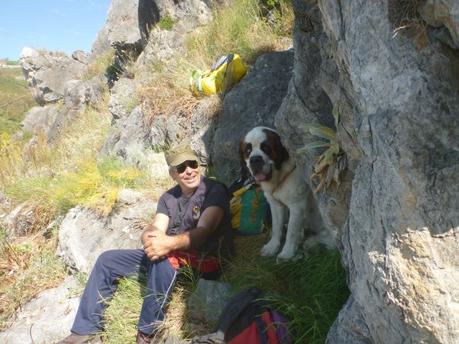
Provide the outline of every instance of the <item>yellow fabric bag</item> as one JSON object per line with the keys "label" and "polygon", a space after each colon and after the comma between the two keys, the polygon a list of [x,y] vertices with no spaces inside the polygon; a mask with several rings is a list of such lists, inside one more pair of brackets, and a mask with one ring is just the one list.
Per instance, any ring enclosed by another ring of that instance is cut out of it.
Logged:
{"label": "yellow fabric bag", "polygon": [[193,94],[198,95],[209,95],[225,93],[247,73],[247,68],[238,54],[230,54],[220,57],[214,64],[209,71],[203,72],[199,70],[194,70],[190,79],[190,84]]}

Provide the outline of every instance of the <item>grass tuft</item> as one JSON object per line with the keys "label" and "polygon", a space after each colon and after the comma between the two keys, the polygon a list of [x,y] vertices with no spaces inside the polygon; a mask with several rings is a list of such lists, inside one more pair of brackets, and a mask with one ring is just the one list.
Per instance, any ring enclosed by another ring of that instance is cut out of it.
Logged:
{"label": "grass tuft", "polygon": [[169,15],[167,13],[165,16],[161,17],[157,24],[160,29],[171,31],[175,23],[174,19]]}

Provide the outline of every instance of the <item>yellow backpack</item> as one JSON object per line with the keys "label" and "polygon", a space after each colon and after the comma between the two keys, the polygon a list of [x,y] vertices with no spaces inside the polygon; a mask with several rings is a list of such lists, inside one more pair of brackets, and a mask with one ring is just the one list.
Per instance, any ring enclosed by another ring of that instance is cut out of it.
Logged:
{"label": "yellow backpack", "polygon": [[209,71],[203,72],[199,70],[194,70],[190,79],[190,84],[192,92],[197,96],[202,95],[210,95],[222,93],[225,93],[247,73],[247,68],[238,54],[228,54],[228,55],[220,57],[214,64]]}

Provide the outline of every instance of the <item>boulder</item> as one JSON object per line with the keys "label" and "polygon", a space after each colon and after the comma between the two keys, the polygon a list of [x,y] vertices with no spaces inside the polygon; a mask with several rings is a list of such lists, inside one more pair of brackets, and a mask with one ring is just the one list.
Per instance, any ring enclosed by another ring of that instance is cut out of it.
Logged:
{"label": "boulder", "polygon": [[86,81],[78,80],[70,80],[65,83],[61,102],[54,104],[49,104],[42,106],[36,106],[29,110],[21,124],[24,130],[35,135],[43,132],[49,143],[58,137],[60,132],[85,109],[87,105],[96,106],[102,100],[104,92],[106,88],[105,83],[105,79],[102,75]]}
{"label": "boulder", "polygon": [[141,193],[128,189],[120,191],[116,205],[113,211],[107,216],[103,216],[91,210],[80,207],[73,208],[68,212],[61,225],[59,232],[58,254],[62,257],[65,263],[72,268],[87,273],[90,271],[100,253],[110,249],[135,248],[140,248],[140,235],[142,231],[141,226],[137,225],[138,221],[150,219],[152,215],[156,210],[156,205],[152,200]]}
{"label": "boulder", "polygon": [[64,88],[64,97],[63,95],[64,104],[68,107],[77,110],[82,110],[85,105],[95,105],[99,103],[102,99],[104,93],[106,89],[106,79],[103,75],[99,75],[89,80],[70,80],[65,83]]}
{"label": "boulder", "polygon": [[293,62],[293,50],[264,54],[259,57],[250,71],[224,98],[222,113],[218,116],[218,123],[213,140],[212,157],[212,163],[216,168],[217,174],[219,179],[228,183],[234,180],[239,174],[240,162],[238,153],[240,140],[252,128],[259,125],[274,127],[274,117],[287,91],[288,84],[292,76]]}
{"label": "boulder", "polygon": [[0,333],[0,343],[21,344],[32,343],[39,344],[54,343],[68,336],[79,304],[79,297],[74,295],[74,290],[79,287],[78,283],[74,277],[69,277],[58,287],[43,291],[35,298],[20,308],[13,318],[12,325],[4,332]]}
{"label": "boulder", "polygon": [[166,18],[172,21],[171,28],[162,28],[160,24],[151,28],[148,41],[142,52],[135,63],[136,73],[136,81],[141,84],[150,82],[154,75],[151,71],[151,67],[160,62],[164,65],[175,56],[179,56],[184,54],[186,35],[197,27],[204,25],[212,18],[211,6],[213,2],[197,0],[185,0],[178,3],[172,0],[162,0],[156,2],[160,13],[160,19]]}
{"label": "boulder", "polygon": [[37,134],[42,132],[48,137],[50,133],[50,130],[59,115],[59,111],[62,107],[55,104],[51,104],[43,106],[36,106],[29,110],[26,115],[24,119],[21,123],[22,128],[26,131],[33,134]]}
{"label": "boulder", "polygon": [[45,137],[48,143],[52,142],[59,137],[59,135],[64,128],[74,119],[75,119],[83,108],[73,108],[60,103],[57,104],[51,104],[40,107],[34,107],[27,113],[25,118],[21,124],[24,130],[34,135],[25,148],[29,149],[38,143],[37,135],[44,134]]}
{"label": "boulder", "polygon": [[196,288],[187,300],[188,312],[188,316],[191,322],[195,324],[205,323],[204,324],[211,328],[215,327],[218,323],[219,318],[231,295],[230,290],[230,286],[229,284],[211,280],[199,279]]}
{"label": "boulder", "polygon": [[58,52],[49,52],[45,50],[37,50],[30,48],[24,48],[21,54],[20,63],[28,85],[32,90],[33,97],[39,105],[44,105],[50,103],[54,103],[63,98],[65,87],[65,83],[69,80],[81,78],[86,68],[85,64],[66,55],[66,54]]}

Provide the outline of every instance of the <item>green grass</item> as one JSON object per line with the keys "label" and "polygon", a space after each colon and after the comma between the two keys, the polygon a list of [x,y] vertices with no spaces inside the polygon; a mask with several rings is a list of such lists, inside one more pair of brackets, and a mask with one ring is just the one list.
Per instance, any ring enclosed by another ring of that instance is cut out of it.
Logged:
{"label": "green grass", "polygon": [[7,133],[11,134],[17,131],[20,127],[20,122],[23,120],[26,113],[32,106],[36,105],[32,97],[31,92],[27,87],[27,86],[20,68],[0,68],[0,133]]}
{"label": "green grass", "polygon": [[230,265],[229,271],[225,274],[224,279],[232,284],[235,290],[242,290],[251,286],[256,286],[267,293],[266,298],[271,304],[289,319],[289,326],[294,335],[294,343],[324,343],[329,329],[341,308],[347,299],[349,294],[346,282],[345,272],[341,264],[339,252],[335,250],[317,249],[310,254],[308,258],[296,261],[276,264],[274,258],[264,258],[259,255],[260,248],[268,239],[266,235],[261,235],[257,237],[245,237],[237,238],[238,255]]}
{"label": "green grass", "polygon": [[77,205],[82,205],[96,210],[105,215],[109,214],[116,202],[119,191],[124,188],[128,188],[145,187],[145,181],[144,176],[141,171],[135,168],[124,164],[118,160],[114,159],[108,159],[98,163],[95,159],[78,162],[76,169],[72,171],[64,172],[51,176],[34,176],[18,180],[17,182],[5,188],[6,194],[15,200],[21,202],[31,199],[39,199],[48,204],[57,208],[60,213],[64,213],[71,208]]}
{"label": "green grass", "polygon": [[[231,5],[217,7],[214,12],[213,19],[210,23],[200,30],[198,30],[189,37],[187,43],[187,58],[196,64],[201,63],[201,65],[197,65],[195,69],[207,69],[218,57],[231,53],[238,53],[246,63],[252,64],[258,55],[264,52],[279,50],[283,49],[285,43],[282,39],[282,35],[267,23],[261,12],[260,2],[257,0],[235,0]],[[279,19],[283,26],[291,26],[293,22],[293,18],[291,9],[292,5],[286,2],[285,9],[285,15]]]}
{"label": "green grass", "polygon": [[[105,343],[135,343],[135,339],[137,331],[136,325],[137,325],[144,296],[148,293],[144,274],[140,274],[129,278],[124,278],[119,281],[117,290],[112,299],[107,301],[108,306],[104,314],[104,332],[101,333]],[[171,298],[166,315],[166,319],[160,327],[160,333],[157,338],[166,338],[170,336],[177,338],[188,338],[193,335],[192,331],[188,328],[186,304],[186,299],[195,289],[197,282],[197,278],[190,269],[183,268],[172,293]]]}

